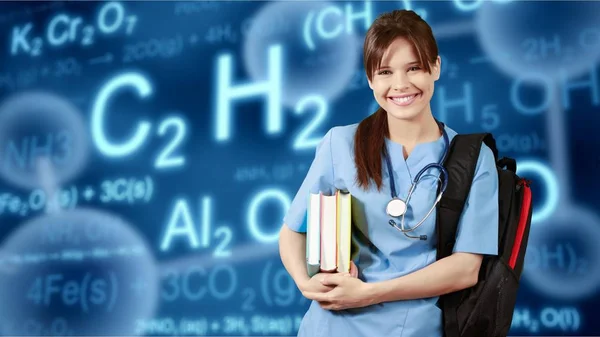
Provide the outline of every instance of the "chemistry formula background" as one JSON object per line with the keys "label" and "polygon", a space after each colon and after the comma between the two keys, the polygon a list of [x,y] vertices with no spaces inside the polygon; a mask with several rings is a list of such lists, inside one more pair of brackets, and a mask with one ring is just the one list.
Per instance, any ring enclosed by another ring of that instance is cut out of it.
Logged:
{"label": "chemistry formula background", "polygon": [[362,67],[362,44],[369,25],[380,13],[398,8],[414,9],[430,23],[438,40],[443,72],[432,100],[433,114],[458,132],[493,132],[501,154],[518,159],[518,173],[532,180],[535,211],[523,278],[511,331],[512,335],[596,335],[600,330],[595,303],[599,301],[600,270],[598,197],[600,161],[598,127],[600,104],[598,63],[600,52],[599,2],[452,1],[220,2],[58,2],[0,3],[0,235],[0,332],[4,335],[294,335],[309,304],[298,292],[278,259],[277,240],[281,221],[314,156],[315,146],[330,127],[358,122],[377,109]]}

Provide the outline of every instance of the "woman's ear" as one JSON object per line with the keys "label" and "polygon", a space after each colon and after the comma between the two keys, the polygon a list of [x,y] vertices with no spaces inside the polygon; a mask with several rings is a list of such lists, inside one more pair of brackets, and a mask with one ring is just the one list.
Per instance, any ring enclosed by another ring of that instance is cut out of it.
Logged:
{"label": "woman's ear", "polygon": [[440,77],[441,71],[441,58],[438,54],[435,64],[433,68],[433,74],[436,82]]}
{"label": "woman's ear", "polygon": [[367,75],[367,79],[368,83],[370,89],[373,90],[372,82],[371,81],[368,77]]}

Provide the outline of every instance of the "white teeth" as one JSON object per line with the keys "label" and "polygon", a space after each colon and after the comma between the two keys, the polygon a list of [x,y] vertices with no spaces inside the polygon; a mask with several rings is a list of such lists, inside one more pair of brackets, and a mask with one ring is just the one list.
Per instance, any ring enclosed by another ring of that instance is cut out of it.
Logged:
{"label": "white teeth", "polygon": [[391,98],[395,101],[402,103],[408,102],[409,101],[417,95],[411,95],[413,96],[409,96],[400,98],[397,97]]}

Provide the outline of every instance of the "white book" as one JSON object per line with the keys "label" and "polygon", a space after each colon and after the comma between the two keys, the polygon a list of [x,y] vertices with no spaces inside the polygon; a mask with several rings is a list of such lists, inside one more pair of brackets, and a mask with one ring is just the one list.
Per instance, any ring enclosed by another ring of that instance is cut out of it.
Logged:
{"label": "white book", "polygon": [[323,272],[335,272],[337,269],[337,199],[338,193],[333,194],[335,195],[329,196],[321,194],[321,251],[320,270]]}

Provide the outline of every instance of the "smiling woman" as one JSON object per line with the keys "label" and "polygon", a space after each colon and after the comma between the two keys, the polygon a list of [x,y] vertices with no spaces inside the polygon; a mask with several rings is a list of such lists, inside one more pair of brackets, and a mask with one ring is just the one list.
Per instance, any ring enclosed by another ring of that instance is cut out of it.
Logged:
{"label": "smiling woman", "polygon": [[[417,136],[411,130],[418,133],[418,129],[408,128],[409,125],[422,124],[427,121],[430,126],[433,119],[429,103],[434,91],[434,82],[439,79],[441,59],[438,55],[432,65],[419,61],[413,44],[408,39],[401,37],[395,39],[385,51],[379,64],[369,76],[369,86],[373,91],[376,101],[388,114],[388,126],[390,130],[391,140],[406,145],[405,158],[409,155]],[[433,129],[433,137],[439,136]],[[368,64],[369,70],[376,65]],[[425,67],[420,64],[428,64],[429,66]]]}
{"label": "smiling woman", "polygon": [[[436,213],[431,211],[439,200],[435,184],[451,140],[458,134],[433,117],[430,105],[435,83],[440,77],[441,61],[430,26],[413,11],[395,10],[378,17],[367,32],[364,44],[364,66],[369,86],[379,106],[377,111],[359,123],[332,128],[318,144],[315,158],[285,217],[280,234],[280,254],[284,265],[305,297],[313,301],[299,328],[299,336],[423,336],[434,337],[443,335],[442,312],[437,305],[439,296],[473,286],[478,281],[478,272],[484,255],[496,255],[498,251],[498,184],[494,154],[486,145],[482,145],[468,199],[460,220],[453,252],[450,256],[437,260]],[[305,218],[309,193],[329,193],[336,190],[348,191],[352,196],[352,230],[357,249],[352,262],[351,273],[317,274],[309,278],[305,263],[306,251]],[[395,225],[399,212],[386,212],[386,206],[401,199],[407,206],[401,209],[401,227]],[[422,176],[435,178],[420,184],[412,184]],[[413,235],[405,235],[405,222]]]}
{"label": "smiling woman", "polygon": [[[404,157],[408,157],[418,138],[423,136],[425,142],[439,138],[440,133],[431,112],[430,101],[434,92],[434,82],[440,78],[441,59],[438,53],[437,44],[430,28],[425,21],[411,11],[405,12],[397,11],[382,16],[372,24],[365,38],[363,58],[369,85],[380,108],[373,118],[391,140],[404,145]],[[370,134],[370,139],[364,142],[373,148],[363,149],[360,135],[368,122],[357,129],[356,145],[362,150],[356,152],[357,158],[364,158],[366,162],[375,163],[384,140],[382,134]],[[359,180],[364,187],[368,184],[365,174],[359,168]],[[372,177],[379,188],[382,179],[375,173]]]}

